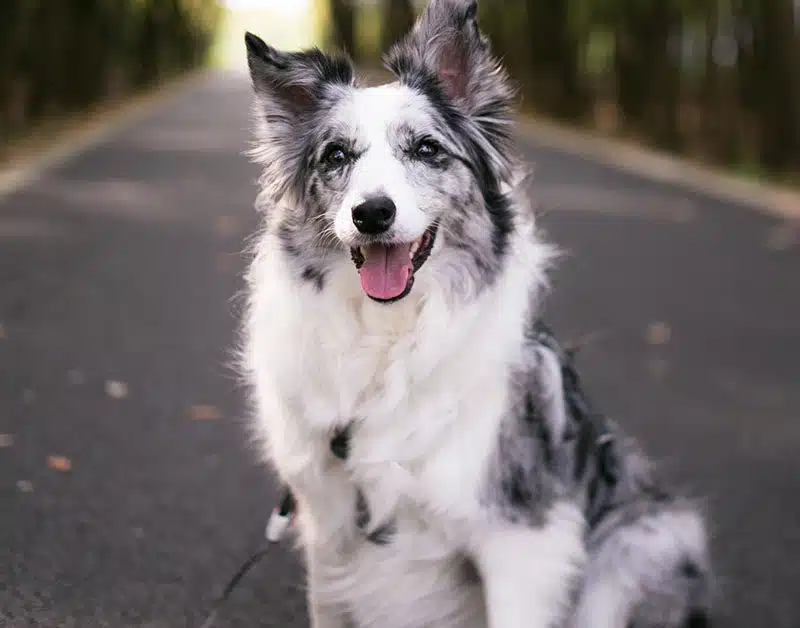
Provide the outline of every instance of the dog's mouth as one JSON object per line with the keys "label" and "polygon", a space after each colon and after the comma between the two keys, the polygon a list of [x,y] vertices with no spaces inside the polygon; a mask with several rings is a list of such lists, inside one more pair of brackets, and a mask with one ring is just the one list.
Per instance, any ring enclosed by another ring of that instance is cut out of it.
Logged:
{"label": "dog's mouth", "polygon": [[409,243],[392,242],[384,243],[375,243],[351,248],[351,256],[360,276],[362,288],[368,297],[378,302],[387,303],[398,301],[409,294],[414,284],[414,275],[426,262],[434,245],[439,225],[435,223],[419,239]]}

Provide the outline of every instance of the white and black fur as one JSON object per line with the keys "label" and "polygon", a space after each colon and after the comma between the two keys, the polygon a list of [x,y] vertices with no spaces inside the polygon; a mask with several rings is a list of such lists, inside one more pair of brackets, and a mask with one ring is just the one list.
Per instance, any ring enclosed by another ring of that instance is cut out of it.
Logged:
{"label": "white and black fur", "polygon": [[[710,586],[705,524],[693,504],[671,495],[656,478],[645,457],[612,425],[588,411],[571,362],[536,319],[552,249],[539,239],[511,143],[513,90],[477,28],[475,1],[433,0],[414,30],[386,58],[398,82],[375,88],[360,88],[348,59],[316,52],[284,53],[247,34],[249,62],[256,98],[257,141],[252,155],[264,167],[258,204],[265,222],[249,275],[249,310],[245,325],[244,370],[253,387],[258,432],[279,475],[298,497],[299,530],[307,561],[309,609],[313,628],[559,628],[699,628],[706,625]],[[404,293],[377,297],[372,285],[358,281],[365,252],[419,244]]]}

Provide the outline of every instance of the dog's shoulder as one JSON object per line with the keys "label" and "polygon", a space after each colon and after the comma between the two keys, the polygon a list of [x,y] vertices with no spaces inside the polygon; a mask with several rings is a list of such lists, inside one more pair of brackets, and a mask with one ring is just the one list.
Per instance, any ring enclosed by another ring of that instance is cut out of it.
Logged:
{"label": "dog's shoulder", "polygon": [[574,353],[560,343],[551,329],[538,319],[532,319],[526,331],[523,360],[511,380],[507,410],[498,428],[495,450],[491,456],[484,498],[488,505],[508,519],[536,525],[542,522],[554,503],[565,500],[577,503],[581,508],[590,529],[597,527],[611,514],[633,503],[657,503],[672,499],[667,484],[635,441],[626,435],[620,426],[597,409],[590,399],[576,365]]}

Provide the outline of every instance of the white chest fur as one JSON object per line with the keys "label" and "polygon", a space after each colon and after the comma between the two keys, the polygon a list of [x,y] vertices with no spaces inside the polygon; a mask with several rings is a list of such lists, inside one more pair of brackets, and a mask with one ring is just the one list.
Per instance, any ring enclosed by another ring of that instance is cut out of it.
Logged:
{"label": "white chest fur", "polygon": [[[534,280],[536,264],[513,263],[497,284],[474,301],[454,308],[436,287],[434,278],[420,274],[419,294],[389,307],[366,300],[354,280],[352,265],[343,264],[328,275],[324,291],[293,281],[279,251],[266,239],[251,272],[251,308],[247,326],[246,367],[255,386],[259,425],[277,470],[301,497],[303,540],[312,550],[323,585],[316,588],[331,600],[346,600],[362,624],[402,628],[429,624],[434,608],[442,626],[482,626],[480,587],[465,585],[461,551],[479,515],[479,497],[486,459],[495,445],[497,427],[505,409],[509,370],[517,359]],[[374,527],[391,520],[397,527],[390,546],[382,547],[364,542],[355,526],[354,504],[356,487],[365,495]],[[331,455],[330,438],[336,426],[353,425],[349,456],[344,462]],[[413,613],[417,599],[430,601],[430,609]]]}

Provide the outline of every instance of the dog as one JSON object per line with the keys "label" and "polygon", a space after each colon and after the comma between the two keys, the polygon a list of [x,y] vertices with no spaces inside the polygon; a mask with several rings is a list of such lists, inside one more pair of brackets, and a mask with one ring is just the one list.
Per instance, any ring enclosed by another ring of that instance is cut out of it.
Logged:
{"label": "dog", "polygon": [[526,189],[525,169],[513,144],[515,91],[478,27],[476,1],[433,0],[409,34],[385,58],[397,81],[378,87],[361,87],[348,58],[318,51],[281,52],[250,33],[245,36],[254,95],[255,140],[251,158],[262,167],[257,207],[264,215],[247,278],[248,305],[243,326],[242,370],[253,391],[255,429],[267,458],[298,500],[297,528],[307,567],[309,617],[313,628],[698,628],[708,625],[712,579],[704,514],[695,504],[668,491],[638,447],[618,427],[590,410],[572,362],[538,318],[555,250],[538,233]]}

